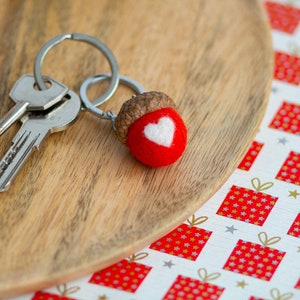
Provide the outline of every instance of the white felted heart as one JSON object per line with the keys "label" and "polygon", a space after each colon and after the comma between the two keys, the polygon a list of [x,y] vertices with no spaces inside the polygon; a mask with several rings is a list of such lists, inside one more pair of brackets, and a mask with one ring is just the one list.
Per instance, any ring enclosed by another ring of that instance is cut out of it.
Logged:
{"label": "white felted heart", "polygon": [[151,123],[145,126],[144,129],[144,134],[146,138],[155,143],[166,147],[170,147],[173,141],[174,134],[175,130],[175,126],[174,122],[171,118],[167,117],[163,117],[158,120],[158,123]]}

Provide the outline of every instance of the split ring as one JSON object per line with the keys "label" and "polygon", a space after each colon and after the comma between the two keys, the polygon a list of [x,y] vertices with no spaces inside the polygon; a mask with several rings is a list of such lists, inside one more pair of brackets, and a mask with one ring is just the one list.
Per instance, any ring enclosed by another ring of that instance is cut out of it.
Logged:
{"label": "split ring", "polygon": [[[80,88],[80,97],[83,104],[84,108],[95,115],[104,119],[110,119],[114,121],[116,115],[115,114],[111,112],[105,113],[100,109],[96,107],[95,106],[92,101],[89,100],[87,96],[87,91],[88,87],[97,82],[112,78],[112,74],[100,74],[89,77],[82,84]],[[144,93],[145,91],[143,87],[137,82],[129,77],[123,75],[119,75],[119,81],[120,83],[129,87],[133,90],[138,94]],[[110,97],[107,97],[103,102],[107,101]]]}
{"label": "split ring", "polygon": [[40,89],[43,90],[47,89],[42,76],[41,71],[42,63],[48,51],[66,39],[85,42],[95,47],[102,52],[107,59],[109,63],[111,70],[110,83],[108,88],[101,96],[90,102],[93,106],[97,106],[102,104],[110,98],[116,90],[119,83],[118,63],[115,57],[109,48],[102,42],[94,37],[85,34],[79,33],[72,33],[70,34],[62,34],[55,37],[46,42],[41,48],[38,53],[35,59],[34,66],[34,76],[37,84]]}

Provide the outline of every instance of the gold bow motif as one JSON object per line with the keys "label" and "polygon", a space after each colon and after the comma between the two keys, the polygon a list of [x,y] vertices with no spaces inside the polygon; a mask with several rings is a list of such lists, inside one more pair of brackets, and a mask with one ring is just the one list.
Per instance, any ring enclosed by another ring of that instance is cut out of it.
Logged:
{"label": "gold bow motif", "polygon": [[256,177],[256,178],[251,179],[251,182],[252,186],[255,190],[255,191],[259,192],[265,190],[266,190],[272,187],[275,184],[272,182],[268,182],[261,184],[261,183],[260,179]]}
{"label": "gold bow motif", "polygon": [[276,288],[274,288],[270,290],[270,294],[272,298],[272,300],[288,300],[292,298],[294,294],[290,292],[282,294],[280,294],[280,291]]}
{"label": "gold bow motif", "polygon": [[206,269],[204,268],[199,268],[198,271],[198,275],[202,282],[205,282],[217,279],[218,278],[222,275],[220,274],[222,273],[216,272],[209,274],[208,273]]}
{"label": "gold bow motif", "polygon": [[141,253],[132,254],[132,255],[128,257],[128,261],[131,262],[132,262],[144,259],[145,258],[149,255],[147,252],[139,252]]}
{"label": "gold bow motif", "polygon": [[208,219],[208,217],[206,216],[201,216],[196,218],[194,213],[191,218],[192,219],[188,219],[187,221],[190,226],[200,225],[201,224],[207,221]]}
{"label": "gold bow motif", "polygon": [[66,284],[61,284],[63,285],[59,285],[56,287],[61,296],[65,297],[65,296],[73,294],[80,290],[80,287],[76,286],[70,287],[68,288]]}
{"label": "gold bow motif", "polygon": [[282,237],[276,236],[269,238],[268,237],[267,233],[265,232],[260,232],[258,235],[259,240],[263,246],[269,246],[274,244],[280,241]]}

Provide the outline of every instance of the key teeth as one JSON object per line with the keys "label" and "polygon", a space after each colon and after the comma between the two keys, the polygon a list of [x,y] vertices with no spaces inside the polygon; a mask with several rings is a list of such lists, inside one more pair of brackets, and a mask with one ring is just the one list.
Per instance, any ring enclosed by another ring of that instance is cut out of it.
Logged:
{"label": "key teeth", "polygon": [[[9,150],[5,155],[0,162],[0,180],[3,175],[5,175],[6,170],[13,161],[16,156],[18,153],[22,148],[30,136],[31,132],[29,131],[24,131],[16,140],[13,144]],[[3,192],[9,189],[11,182],[10,178],[6,178],[2,178],[3,180],[1,184],[0,185],[0,192]]]}
{"label": "key teeth", "polygon": [[14,158],[27,140],[30,135],[30,132],[24,131],[22,134],[16,141],[12,146],[10,150],[0,162],[0,178],[4,172],[13,160]]}

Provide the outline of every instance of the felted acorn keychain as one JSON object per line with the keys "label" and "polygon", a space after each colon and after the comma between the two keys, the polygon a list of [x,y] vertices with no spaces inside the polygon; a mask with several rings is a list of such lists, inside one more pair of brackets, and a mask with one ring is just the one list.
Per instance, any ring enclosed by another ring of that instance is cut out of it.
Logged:
{"label": "felted acorn keychain", "polygon": [[82,85],[80,91],[81,98],[86,109],[104,119],[108,119],[112,120],[117,137],[121,143],[125,144],[130,150],[134,157],[145,165],[156,168],[170,165],[179,159],[185,150],[187,142],[187,130],[184,122],[178,113],[174,102],[169,96],[161,92],[152,91],[144,93],[144,89],[136,82],[128,77],[120,75],[120,83],[127,85],[137,92],[132,98],[124,102],[118,114],[110,112],[105,113],[96,107],[87,99],[86,92],[88,87],[93,83],[110,78],[110,74],[101,74],[88,78]]}

